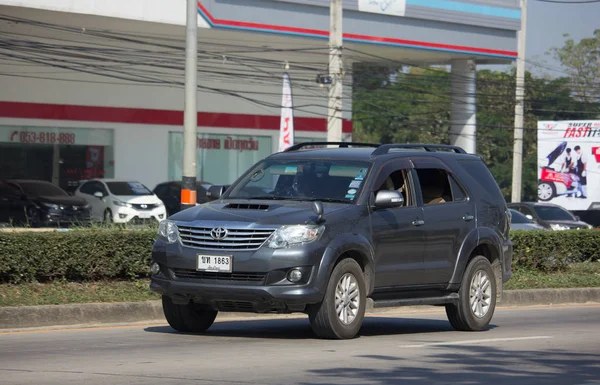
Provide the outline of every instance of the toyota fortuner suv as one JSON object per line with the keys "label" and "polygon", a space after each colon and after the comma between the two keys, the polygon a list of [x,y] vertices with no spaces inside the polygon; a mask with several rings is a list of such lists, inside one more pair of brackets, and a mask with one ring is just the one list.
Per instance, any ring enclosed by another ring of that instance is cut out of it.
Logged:
{"label": "toyota fortuner suv", "polygon": [[158,238],[153,246],[150,289],[162,294],[163,313],[171,327],[181,332],[203,332],[211,326],[218,312],[307,313],[316,336],[327,338],[345,339],[354,337],[361,327],[367,305],[378,307],[410,305],[444,305],[451,325],[458,330],[473,331],[487,329],[504,284],[511,276],[512,243],[509,238],[510,218],[505,200],[495,180],[479,156],[465,153],[461,148],[443,145],[332,143],[299,143],[254,165],[229,187],[212,186],[214,201],[182,211],[160,223]]}

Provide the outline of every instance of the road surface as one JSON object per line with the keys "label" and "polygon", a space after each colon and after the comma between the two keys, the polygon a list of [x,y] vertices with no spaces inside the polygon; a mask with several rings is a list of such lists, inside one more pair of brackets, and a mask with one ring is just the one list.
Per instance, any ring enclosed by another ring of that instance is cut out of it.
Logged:
{"label": "road surface", "polygon": [[436,308],[429,312],[407,313],[389,313],[367,317],[359,338],[347,341],[328,341],[314,338],[307,319],[216,322],[207,335],[182,335],[163,325],[136,325],[82,329],[0,333],[0,385],[125,384],[163,385],[250,384],[401,384],[405,385],[446,384],[488,385],[493,384],[528,385],[537,384],[600,385],[600,305],[595,305],[573,307],[565,306],[497,310],[490,330],[476,333],[455,332],[450,326],[443,312]]}

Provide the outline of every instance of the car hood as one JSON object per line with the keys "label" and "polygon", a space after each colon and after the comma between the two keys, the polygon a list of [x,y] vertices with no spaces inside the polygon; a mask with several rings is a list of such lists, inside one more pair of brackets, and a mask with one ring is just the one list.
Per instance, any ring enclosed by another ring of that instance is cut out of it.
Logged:
{"label": "car hood", "polygon": [[[316,216],[312,209],[312,202],[306,201],[280,201],[238,200],[225,202],[217,201],[203,204],[174,214],[170,219],[179,222],[208,222],[212,225],[216,222],[233,223],[237,222],[248,223],[254,223],[258,225],[271,225],[276,226],[294,224],[314,223]],[[355,207],[351,204],[323,202],[324,219],[334,212]]]}
{"label": "car hood", "polygon": [[162,201],[155,195],[132,196],[118,196],[114,195],[115,198],[121,201],[132,204],[160,204]]}
{"label": "car hood", "polygon": [[511,224],[511,229],[516,230],[547,230],[546,228],[537,224],[533,223],[515,223]]}
{"label": "car hood", "polygon": [[549,225],[556,224],[566,226],[573,228],[587,228],[588,224],[584,222],[580,221],[566,220],[548,220],[543,222],[547,223]]}
{"label": "car hood", "polygon": [[87,201],[81,197],[73,196],[38,196],[36,197],[32,197],[31,199],[46,203],[62,205],[68,205],[83,206],[87,205]]}

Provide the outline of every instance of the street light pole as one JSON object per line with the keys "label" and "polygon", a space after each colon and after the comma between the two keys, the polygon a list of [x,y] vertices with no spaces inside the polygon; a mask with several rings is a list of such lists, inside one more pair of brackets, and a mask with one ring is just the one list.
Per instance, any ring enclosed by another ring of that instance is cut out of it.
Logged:
{"label": "street light pole", "polygon": [[521,28],[518,34],[518,53],[516,73],[516,102],[515,107],[514,130],[513,159],[512,192],[512,202],[516,203],[521,201],[522,191],[522,172],[523,150],[523,130],[524,118],[525,66],[526,21],[527,19],[527,0],[520,0],[521,8]]}
{"label": "street light pole", "polygon": [[342,29],[342,0],[330,0],[330,7],[329,56],[329,74],[331,77],[332,83],[329,88],[328,109],[327,142],[342,142],[342,77],[343,69],[341,57],[342,57],[342,46],[343,42]]}
{"label": "street light pole", "polygon": [[196,160],[197,100],[197,4],[197,0],[187,0],[186,37],[185,87],[184,133],[183,142],[183,170],[181,192],[181,210],[196,206],[196,168],[197,170]]}

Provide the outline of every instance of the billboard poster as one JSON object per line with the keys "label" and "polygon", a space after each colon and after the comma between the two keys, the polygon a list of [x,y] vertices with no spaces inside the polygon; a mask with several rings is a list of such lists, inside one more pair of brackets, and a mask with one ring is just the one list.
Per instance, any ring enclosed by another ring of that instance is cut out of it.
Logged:
{"label": "billboard poster", "polygon": [[568,210],[577,210],[600,209],[600,120],[582,121],[538,121],[538,201],[558,204]]}

